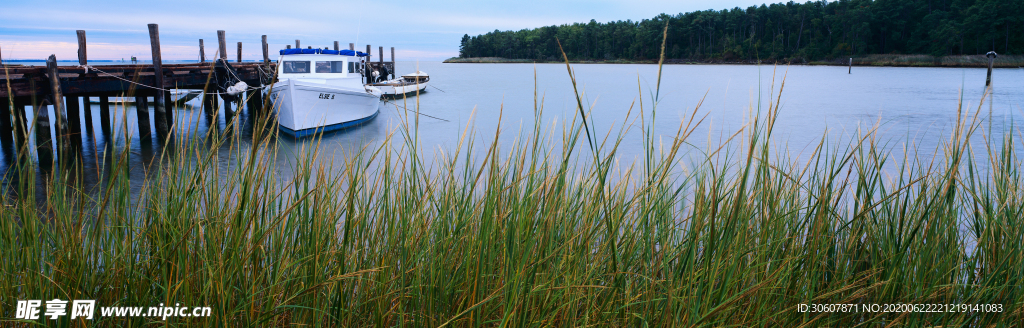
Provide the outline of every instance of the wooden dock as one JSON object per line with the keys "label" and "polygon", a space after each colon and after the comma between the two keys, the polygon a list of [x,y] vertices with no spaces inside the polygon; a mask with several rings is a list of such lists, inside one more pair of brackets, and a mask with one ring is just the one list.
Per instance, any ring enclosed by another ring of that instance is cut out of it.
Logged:
{"label": "wooden dock", "polygon": [[[101,128],[104,134],[111,135],[111,97],[133,98],[137,113],[139,138],[151,138],[150,108],[153,112],[152,125],[159,140],[164,142],[174,130],[174,108],[170,90],[202,90],[202,106],[206,115],[212,118],[224,107],[224,116],[233,115],[232,102],[239,108],[245,105],[259,113],[269,111],[264,101],[264,88],[274,80],[277,65],[269,59],[270,53],[266,35],[262,36],[262,62],[242,62],[242,42],[237,43],[237,61],[229,62],[224,31],[218,31],[218,58],[207,63],[203,39],[199,40],[200,63],[162,65],[158,25],[148,24],[153,63],[125,65],[92,65],[88,63],[85,31],[78,30],[78,65],[58,66],[56,57],[52,54],[47,61],[47,66],[0,65],[0,142],[26,145],[30,134],[34,134],[40,163],[51,161],[54,150],[52,144],[56,144],[57,152],[77,143],[69,140],[69,136],[80,136],[82,117],[90,129],[93,121],[91,99],[99,98]],[[378,70],[394,78],[394,48],[391,48],[391,62],[383,61],[383,47],[379,49],[377,62],[372,62],[372,56],[365,61],[367,68],[363,72],[367,84],[373,79],[371,72]],[[227,82],[233,83],[244,82],[250,87],[242,94],[230,96],[223,92]],[[30,107],[34,117],[27,116]],[[336,40],[333,48],[338,49],[339,45]],[[349,48],[354,50],[354,44],[349,43]],[[50,121],[56,125],[51,130]],[[296,39],[296,48],[301,45]],[[368,44],[367,53],[372,49]]]}

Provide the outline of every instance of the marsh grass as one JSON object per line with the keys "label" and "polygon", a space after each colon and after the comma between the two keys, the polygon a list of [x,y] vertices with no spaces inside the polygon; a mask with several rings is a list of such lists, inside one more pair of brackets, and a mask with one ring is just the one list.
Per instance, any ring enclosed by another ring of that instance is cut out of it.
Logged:
{"label": "marsh grass", "polygon": [[[597,135],[578,96],[579,115],[558,134],[545,132],[538,125],[509,144],[498,143],[499,127],[491,140],[477,140],[468,126],[458,146],[427,160],[418,139],[418,107],[402,111],[404,122],[377,146],[360,149],[339,163],[321,160],[317,139],[293,155],[277,153],[274,129],[255,128],[250,147],[243,146],[238,134],[220,134],[213,128],[207,138],[176,138],[137,195],[132,192],[126,149],[108,156],[100,188],[87,188],[65,169],[46,176],[44,199],[36,199],[34,170],[23,169],[0,211],[0,297],[3,325],[31,325],[11,321],[17,299],[96,299],[99,306],[210,306],[214,313],[210,318],[97,318],[91,321],[36,321],[45,326],[129,326],[526,327],[695,327],[1012,326],[1022,321],[1024,255],[1020,163],[1014,151],[1019,135],[985,141],[986,149],[971,148],[981,126],[977,110],[964,108],[938,159],[918,159],[905,149],[899,163],[871,129],[846,143],[821,142],[803,162],[772,151],[771,138],[784,83],[751,111],[751,122],[722,145],[700,150],[686,143],[702,124],[699,106],[681,122],[676,135],[660,137],[650,131],[656,116],[658,90],[629,110],[641,116],[644,156],[639,163],[618,163],[616,155],[625,134],[633,125],[622,126],[617,134]],[[887,304],[1001,304],[1002,313],[800,313],[799,303]],[[294,175],[275,176],[276,157],[293,157]],[[226,147],[238,159],[222,167],[215,152]],[[533,111],[539,117],[544,105],[539,100]],[[256,126],[274,125],[261,116]],[[22,158],[21,166],[32,167],[32,159]]]}

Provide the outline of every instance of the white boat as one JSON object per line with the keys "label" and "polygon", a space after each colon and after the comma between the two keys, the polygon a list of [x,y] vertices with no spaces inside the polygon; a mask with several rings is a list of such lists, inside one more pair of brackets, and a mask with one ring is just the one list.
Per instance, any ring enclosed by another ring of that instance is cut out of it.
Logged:
{"label": "white boat", "polygon": [[282,49],[278,62],[277,79],[270,92],[270,98],[277,114],[278,122],[284,132],[299,138],[316,133],[340,129],[357,125],[370,121],[378,114],[381,92],[375,88],[363,85],[360,64],[357,58],[366,54],[347,50],[338,51],[314,49]]}
{"label": "white boat", "polygon": [[427,86],[427,82],[429,81],[429,77],[427,73],[420,71],[414,73],[400,76],[401,78],[370,84],[369,85],[380,90],[386,96],[398,96],[412,93],[423,92]]}

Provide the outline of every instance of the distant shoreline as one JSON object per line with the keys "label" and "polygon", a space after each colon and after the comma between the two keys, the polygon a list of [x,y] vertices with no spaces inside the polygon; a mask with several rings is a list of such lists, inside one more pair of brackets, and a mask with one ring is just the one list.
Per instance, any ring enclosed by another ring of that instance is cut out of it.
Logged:
{"label": "distant shoreline", "polygon": [[[983,55],[968,55],[946,56],[937,57],[928,55],[866,55],[868,56],[853,57],[853,66],[896,67],[918,67],[985,68],[989,65],[987,58]],[[731,65],[749,65],[766,64],[822,66],[849,66],[849,58],[830,60],[808,61],[797,59],[772,61],[764,60],[760,61],[726,60],[715,59],[709,60],[677,59],[666,59],[664,64],[688,64],[693,65],[708,64]],[[482,57],[464,58],[454,57],[442,61],[446,63],[565,63],[559,60],[512,59],[497,57]],[[1024,67],[1024,55],[1003,55],[996,59],[993,66],[997,68],[1015,68]],[[657,64],[659,60],[631,60],[615,59],[613,60],[570,60],[569,62],[575,64]]]}

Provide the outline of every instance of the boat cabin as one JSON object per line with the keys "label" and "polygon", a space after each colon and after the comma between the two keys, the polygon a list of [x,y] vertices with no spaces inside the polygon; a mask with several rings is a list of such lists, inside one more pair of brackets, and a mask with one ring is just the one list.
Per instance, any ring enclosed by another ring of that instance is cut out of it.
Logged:
{"label": "boat cabin", "polygon": [[348,50],[339,51],[316,49],[286,49],[282,51],[278,61],[278,78],[302,78],[323,79],[356,78],[360,77],[363,71],[363,65],[358,58],[367,54]]}

